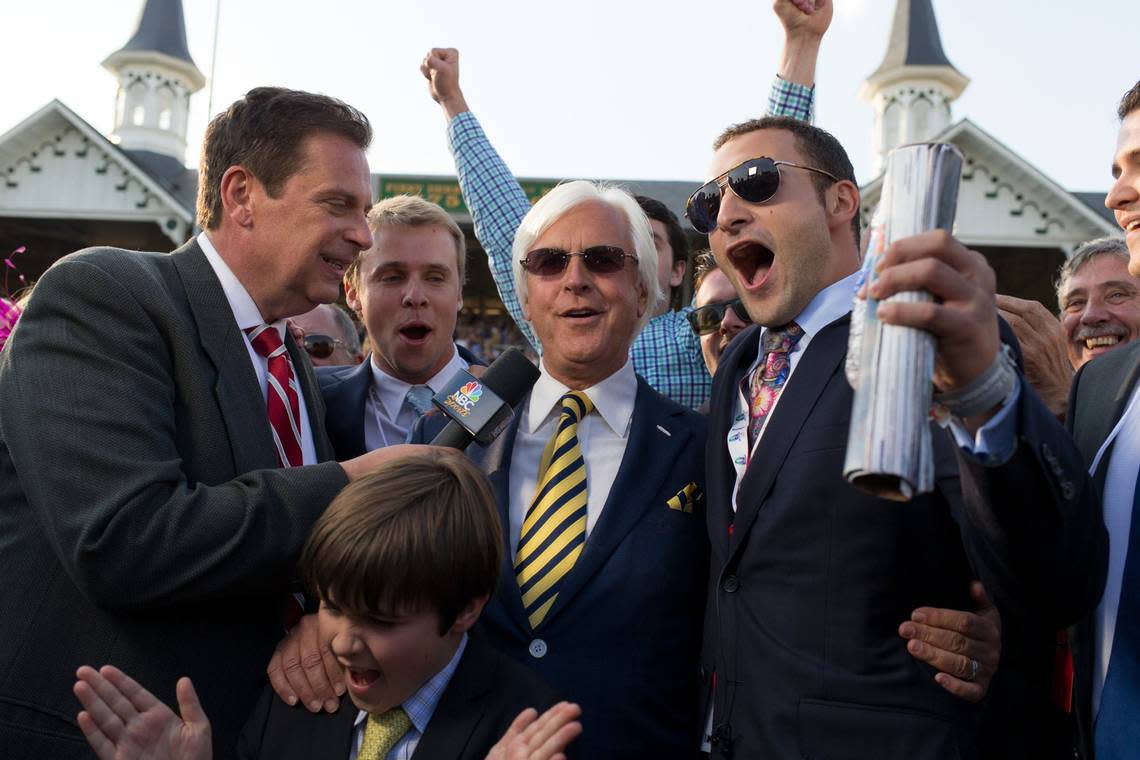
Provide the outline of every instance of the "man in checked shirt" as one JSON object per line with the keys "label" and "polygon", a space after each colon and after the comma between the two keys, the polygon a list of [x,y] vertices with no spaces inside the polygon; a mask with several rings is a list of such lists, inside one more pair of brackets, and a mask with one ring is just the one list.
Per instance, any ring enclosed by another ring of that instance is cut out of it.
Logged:
{"label": "man in checked shirt", "polygon": [[[488,254],[490,267],[503,302],[528,340],[541,352],[541,347],[525,322],[512,284],[511,247],[517,227],[531,207],[529,199],[493,146],[468,107],[459,84],[459,52],[454,49],[433,48],[426,56],[420,69],[429,82],[430,96],[441,105],[448,121],[448,137],[462,193],[473,220],[476,236]],[[702,357],[699,339],[688,324],[689,304],[675,311],[669,308],[672,299],[663,299],[660,309],[634,341],[630,352],[634,370],[659,392],[684,406],[696,408],[708,401],[712,381]],[[794,12],[790,2],[780,2],[775,10],[785,29],[785,45],[778,74],[769,95],[767,112],[811,122],[815,65],[819,44],[830,20],[830,13],[809,15]],[[678,219],[658,200],[637,197],[650,220],[659,259],[659,281],[664,291],[681,285],[688,245]]]}

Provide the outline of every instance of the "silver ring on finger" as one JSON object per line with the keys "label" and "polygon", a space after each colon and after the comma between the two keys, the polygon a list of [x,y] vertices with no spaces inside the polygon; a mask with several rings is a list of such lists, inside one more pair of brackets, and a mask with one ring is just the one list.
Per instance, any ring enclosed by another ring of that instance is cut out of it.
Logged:
{"label": "silver ring on finger", "polygon": [[967,675],[965,680],[970,681],[974,681],[979,673],[980,665],[976,659],[971,658],[969,661],[969,674]]}

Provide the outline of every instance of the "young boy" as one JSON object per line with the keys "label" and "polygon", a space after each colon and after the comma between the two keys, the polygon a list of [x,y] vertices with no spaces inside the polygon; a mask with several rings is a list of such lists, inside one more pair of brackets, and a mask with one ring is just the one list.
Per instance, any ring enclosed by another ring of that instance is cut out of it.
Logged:
{"label": "young boy", "polygon": [[[556,703],[551,691],[531,672],[469,633],[496,583],[501,560],[501,531],[491,492],[483,475],[459,452],[432,448],[395,459],[345,488],[316,523],[303,551],[301,565],[305,581],[320,599],[320,631],[343,670],[348,696],[336,713],[313,713],[283,703],[268,686],[245,726],[238,755],[250,758],[343,758],[349,760],[424,758],[484,758],[500,736],[517,738],[534,714],[511,721],[527,707],[545,708]],[[182,720],[116,670],[104,667],[103,674],[81,667],[75,693],[86,708],[78,722],[99,756],[114,756],[114,748],[132,744],[169,750],[169,756],[209,757],[208,727],[188,682],[178,684]],[[543,740],[577,735],[576,708],[561,704],[539,732]],[[163,721],[143,719],[147,710],[170,713]],[[197,752],[187,752],[182,739],[197,741]]]}

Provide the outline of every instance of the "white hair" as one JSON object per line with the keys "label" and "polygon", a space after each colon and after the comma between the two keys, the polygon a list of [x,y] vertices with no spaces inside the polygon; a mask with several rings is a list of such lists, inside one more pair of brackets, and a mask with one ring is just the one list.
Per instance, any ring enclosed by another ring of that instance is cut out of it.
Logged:
{"label": "white hair", "polygon": [[658,304],[663,297],[657,279],[658,260],[649,220],[633,196],[624,189],[603,183],[581,180],[563,182],[543,196],[524,217],[515,235],[512,248],[513,271],[517,296],[520,304],[526,304],[528,295],[526,273],[522,266],[522,261],[537,239],[552,225],[573,208],[587,201],[600,201],[620,212],[627,219],[637,261],[637,281],[647,294],[645,308],[636,326],[635,335],[641,331],[655,312]]}

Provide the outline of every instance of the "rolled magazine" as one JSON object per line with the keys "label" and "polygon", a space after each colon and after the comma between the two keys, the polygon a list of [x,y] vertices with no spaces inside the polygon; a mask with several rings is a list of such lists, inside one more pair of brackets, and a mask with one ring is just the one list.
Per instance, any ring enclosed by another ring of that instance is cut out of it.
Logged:
{"label": "rolled magazine", "polygon": [[[936,340],[929,332],[912,328],[885,324],[876,319],[877,299],[855,297],[845,372],[855,391],[843,474],[855,487],[881,497],[903,502],[933,489],[934,469],[929,422]],[[963,158],[955,146],[944,143],[925,143],[902,146],[889,153],[879,206],[871,220],[860,283],[874,281],[877,261],[894,241],[934,229],[953,230]],[[927,291],[909,291],[892,295],[887,302],[919,303],[935,300]]]}

